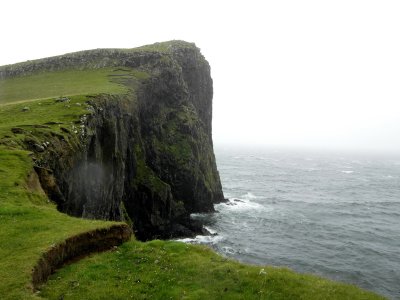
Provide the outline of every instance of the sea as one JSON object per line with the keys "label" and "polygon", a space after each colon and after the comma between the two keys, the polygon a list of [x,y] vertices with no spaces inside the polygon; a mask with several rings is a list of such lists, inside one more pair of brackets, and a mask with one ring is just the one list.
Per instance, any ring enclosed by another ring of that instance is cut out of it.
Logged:
{"label": "sea", "polygon": [[229,201],[215,205],[215,213],[191,215],[192,217],[203,221],[209,234],[181,240],[190,243],[207,244],[223,255],[246,263],[288,267],[298,272],[315,274],[338,281],[353,284],[365,289],[373,291],[392,299],[400,299],[400,152],[398,156],[288,149],[258,148],[216,147],[216,157],[225,196]]}

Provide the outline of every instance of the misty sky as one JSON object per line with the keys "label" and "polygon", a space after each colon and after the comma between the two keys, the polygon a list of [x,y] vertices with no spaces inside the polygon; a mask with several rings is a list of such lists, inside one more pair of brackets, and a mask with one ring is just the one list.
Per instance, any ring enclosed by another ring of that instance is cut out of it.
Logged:
{"label": "misty sky", "polygon": [[179,39],[195,42],[211,64],[214,83],[214,111],[213,132],[215,144],[255,144],[281,146],[298,146],[330,148],[350,148],[358,150],[383,150],[400,151],[400,1],[340,1],[251,1],[87,1],[32,1],[2,0],[0,4],[1,15],[0,22],[1,29],[0,65],[93,48],[130,48],[160,41]]}

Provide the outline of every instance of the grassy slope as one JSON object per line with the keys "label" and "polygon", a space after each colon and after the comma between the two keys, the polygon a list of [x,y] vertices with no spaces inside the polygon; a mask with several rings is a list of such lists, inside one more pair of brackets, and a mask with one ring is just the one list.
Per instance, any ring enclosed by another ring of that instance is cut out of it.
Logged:
{"label": "grassy slope", "polygon": [[0,295],[0,299],[27,299],[31,297],[30,286],[32,268],[45,250],[53,244],[57,243],[72,235],[100,227],[107,227],[111,222],[91,221],[72,218],[58,212],[53,204],[49,203],[46,196],[39,190],[30,192],[26,185],[26,180],[32,169],[32,162],[25,151],[7,150],[0,147]]}
{"label": "grassy slope", "polygon": [[146,75],[142,72],[109,68],[103,68],[92,70],[70,70],[41,73],[24,77],[20,77],[4,80],[0,80],[0,104],[8,103],[18,101],[38,99],[62,96],[85,95],[95,93],[120,93],[126,90],[124,86],[116,84],[109,79],[112,78],[119,78],[123,75],[145,76]]}
{"label": "grassy slope", "polygon": [[[64,127],[70,127],[74,120],[79,120],[80,115],[89,114],[89,112],[85,104],[86,98],[85,96],[72,96],[69,102],[57,102],[53,99],[45,99],[38,101],[16,103],[11,105],[0,105],[0,142],[6,139],[17,142],[25,137],[25,135],[13,135],[10,128],[19,127],[23,129],[28,133],[30,132],[34,135],[39,131],[46,131],[45,128],[36,128],[32,125],[44,125],[47,127],[47,131],[53,131],[61,134],[63,132],[60,129],[61,125]],[[45,124],[50,123],[52,122],[60,124],[46,125]],[[25,107],[29,108],[29,111],[22,111]]]}
{"label": "grassy slope", "polygon": [[[43,98],[61,94],[70,95],[84,90],[91,93],[97,90],[104,92],[125,92],[127,88],[109,81],[109,74],[114,74],[113,70],[103,69],[92,71],[77,71],[77,78],[73,80],[73,71],[34,75],[31,82],[29,77],[17,78],[9,80],[3,80],[1,84],[7,87],[6,91],[1,90],[0,102],[9,104],[0,105],[0,299],[27,299],[33,296],[30,289],[31,273],[33,267],[43,252],[52,245],[62,241],[68,237],[93,229],[109,226],[113,222],[92,221],[73,218],[58,212],[53,204],[49,202],[45,194],[40,189],[27,187],[27,180],[33,169],[33,164],[28,152],[20,150],[22,141],[28,137],[33,137],[43,142],[47,135],[53,133],[67,137],[59,126],[72,129],[73,121],[79,120],[80,115],[88,114],[85,96],[72,96],[70,102],[57,102],[53,99],[48,99],[10,104],[10,102],[33,98]],[[23,134],[13,134],[10,129],[17,126],[25,130]],[[49,125],[45,128],[35,128],[34,125],[42,125],[48,122],[57,122],[62,124]],[[90,80],[91,84],[81,83],[83,73]],[[21,111],[24,106],[29,106],[29,111]],[[70,82],[64,86],[58,85],[62,82]],[[54,89],[49,89],[54,84]]]}
{"label": "grassy slope", "polygon": [[51,278],[40,294],[50,299],[221,299],[366,299],[380,299],[376,295],[359,289],[355,287],[326,280],[315,276],[298,274],[286,269],[279,268],[250,266],[226,259],[216,254],[210,249],[206,247],[189,245],[178,242],[166,241],[155,241],[144,243],[132,241],[119,247],[117,251],[94,255],[75,264],[67,266],[55,274]]}
{"label": "grassy slope", "polygon": [[[124,93],[127,89],[116,82],[116,78],[133,77],[139,79],[146,77],[144,73],[131,70],[98,69],[89,71],[68,71],[40,74],[0,81],[0,299],[21,299],[38,298],[30,291],[31,270],[42,253],[52,245],[70,236],[96,228],[107,226],[112,222],[81,220],[59,213],[39,188],[26,185],[33,166],[28,152],[20,150],[24,138],[35,138],[42,143],[49,134],[63,135],[66,140],[71,139],[60,127],[64,127],[74,132],[73,122],[88,112],[85,102],[87,94],[104,93]],[[253,267],[229,261],[203,247],[171,242],[154,241],[147,243],[132,241],[120,247],[118,251],[97,255],[61,270],[43,291],[43,295],[53,298],[63,293],[77,299],[125,299],[133,294],[135,298],[183,298],[198,299],[222,297],[227,298],[263,298],[267,295],[273,299],[288,299],[292,298],[309,299],[380,299],[380,297],[362,291],[354,287],[331,282],[317,277],[297,274],[285,269],[266,268],[267,274],[259,274],[261,267]],[[58,103],[48,97],[72,96],[71,101]],[[11,133],[12,127],[19,127],[24,130],[22,134]],[[38,128],[33,125],[42,125],[49,122],[59,122],[44,128]],[[159,44],[155,46],[166,52],[169,44]],[[28,111],[21,111],[26,106],[30,107]],[[144,51],[152,50],[145,46]]]}

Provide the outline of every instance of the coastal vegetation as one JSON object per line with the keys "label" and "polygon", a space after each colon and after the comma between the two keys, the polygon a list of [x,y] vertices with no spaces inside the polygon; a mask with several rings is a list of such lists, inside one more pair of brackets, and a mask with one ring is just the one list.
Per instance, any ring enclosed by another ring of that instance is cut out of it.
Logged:
{"label": "coastal vegetation", "polygon": [[5,80],[0,80],[0,104],[10,103],[20,101],[43,99],[61,96],[86,95],[104,93],[120,93],[126,91],[126,87],[121,84],[115,84],[112,79],[120,79],[120,78],[134,75],[145,76],[144,73],[127,69],[99,68],[101,69],[77,70],[66,70],[40,73],[28,76],[24,76],[12,78]]}
{"label": "coastal vegetation", "polygon": [[133,240],[109,252],[94,255],[75,264],[68,265],[52,276],[39,295],[51,299],[202,299],[382,299],[370,292],[362,291],[354,286],[338,283],[307,274],[298,274],[288,269],[262,266],[252,266],[233,261],[218,255],[206,246],[190,245],[179,242],[154,240],[150,242],[144,243]]}

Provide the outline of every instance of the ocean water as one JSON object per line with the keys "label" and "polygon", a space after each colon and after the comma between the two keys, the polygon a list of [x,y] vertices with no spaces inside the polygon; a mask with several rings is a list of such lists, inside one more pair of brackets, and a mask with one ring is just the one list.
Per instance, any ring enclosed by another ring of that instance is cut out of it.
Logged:
{"label": "ocean water", "polygon": [[222,254],[244,262],[261,265],[285,266],[299,272],[316,274],[342,282],[351,283],[394,299],[400,299],[400,157],[357,155],[287,150],[259,149],[232,149],[216,148],[217,163],[225,195],[229,202],[215,205],[216,213],[193,215],[193,218],[203,219],[210,234],[183,241],[208,244]]}

